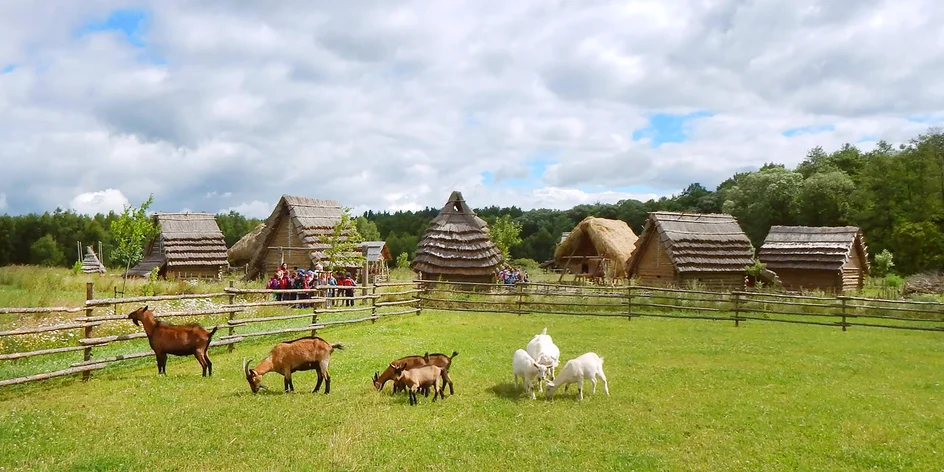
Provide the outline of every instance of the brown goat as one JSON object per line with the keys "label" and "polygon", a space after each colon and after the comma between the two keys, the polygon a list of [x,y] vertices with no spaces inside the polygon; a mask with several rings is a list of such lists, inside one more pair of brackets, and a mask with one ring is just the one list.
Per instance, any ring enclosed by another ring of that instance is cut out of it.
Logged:
{"label": "brown goat", "polygon": [[244,373],[253,393],[257,393],[260,388],[265,388],[261,383],[262,377],[269,372],[277,372],[284,376],[284,387],[286,392],[294,392],[292,377],[292,373],[298,371],[315,370],[318,376],[317,383],[312,393],[318,392],[324,380],[325,386],[325,395],[330,393],[331,378],[329,372],[330,356],[334,349],[344,349],[340,343],[331,344],[319,337],[310,336],[277,344],[271,351],[269,356],[263,360],[253,369],[249,369],[250,360],[244,360]]}
{"label": "brown goat", "polygon": [[[445,370],[435,365],[426,365],[406,370],[402,364],[393,363],[389,366],[394,369],[397,381],[402,381],[405,387],[409,392],[409,401],[410,405],[415,405],[418,403],[416,393],[422,389],[427,389],[431,387],[434,391],[433,402],[439,397],[444,397],[443,392],[443,386],[445,382]],[[444,379],[441,384],[440,379]]]}
{"label": "brown goat", "polygon": [[[451,366],[452,359],[459,354],[455,350],[451,357],[440,353],[429,354],[428,352],[423,356],[407,356],[393,361],[391,364],[403,365],[406,370],[425,365],[435,365],[444,369],[443,376],[444,382],[448,383],[450,390],[450,395],[454,395],[454,388],[451,379],[448,375],[448,371]],[[389,366],[381,373],[374,372],[373,383],[376,389],[380,392],[387,381],[394,380],[393,393],[403,390],[404,386],[402,382],[395,380],[395,373],[393,367]],[[428,391],[424,391],[424,395],[428,395]]]}
{"label": "brown goat", "polygon": [[208,331],[198,324],[176,325],[157,320],[147,305],[132,312],[128,316],[137,326],[143,326],[150,345],[156,356],[159,374],[166,374],[167,355],[184,356],[193,355],[201,365],[203,377],[212,376],[212,363],[209,358],[207,352],[211,339],[217,328]]}

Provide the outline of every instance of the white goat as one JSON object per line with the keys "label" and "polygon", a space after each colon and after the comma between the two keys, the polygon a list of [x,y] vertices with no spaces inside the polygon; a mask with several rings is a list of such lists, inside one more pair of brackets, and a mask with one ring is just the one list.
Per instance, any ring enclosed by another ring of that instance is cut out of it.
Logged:
{"label": "white goat", "polygon": [[[545,327],[540,334],[535,335],[531,341],[527,344],[527,353],[540,364],[544,365],[548,368],[551,380],[555,379],[555,370],[559,364],[560,352],[559,348],[553,343],[551,336],[547,335],[547,328]],[[539,391],[543,391],[543,385],[539,384]]]}
{"label": "white goat", "polygon": [[603,381],[604,390],[607,396],[609,396],[607,380],[602,367],[603,359],[594,353],[589,352],[567,362],[563,368],[558,378],[553,381],[547,382],[546,395],[548,399],[551,399],[555,391],[561,386],[565,386],[565,393],[570,383],[577,383],[579,394],[579,398],[583,400],[583,390],[584,380],[589,379],[592,384],[592,389],[591,394],[595,394],[597,383],[597,376]]}
{"label": "white goat", "polygon": [[518,377],[522,377],[522,384],[527,392],[529,393],[532,400],[536,398],[534,391],[534,382],[537,381],[539,385],[544,381],[547,371],[547,367],[538,363],[524,350],[518,349],[514,354],[512,363],[515,387],[518,383]]}

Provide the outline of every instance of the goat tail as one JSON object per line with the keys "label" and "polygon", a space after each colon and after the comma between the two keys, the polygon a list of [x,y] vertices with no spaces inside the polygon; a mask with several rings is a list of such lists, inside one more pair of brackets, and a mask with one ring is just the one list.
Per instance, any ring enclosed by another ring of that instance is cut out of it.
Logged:
{"label": "goat tail", "polygon": [[546,335],[547,333],[547,329],[546,327],[542,330],[541,335]]}
{"label": "goat tail", "polygon": [[451,360],[455,357],[458,356],[459,353],[456,351],[455,350],[449,358],[451,364]]}
{"label": "goat tail", "polygon": [[337,349],[338,350],[343,350],[344,348],[342,344],[343,343],[336,343],[331,345],[332,349],[333,350]]}
{"label": "goat tail", "polygon": [[208,339],[207,343],[209,344],[210,340],[211,341],[213,336],[216,332],[218,330],[218,326],[214,326],[212,330],[210,331],[208,335]]}

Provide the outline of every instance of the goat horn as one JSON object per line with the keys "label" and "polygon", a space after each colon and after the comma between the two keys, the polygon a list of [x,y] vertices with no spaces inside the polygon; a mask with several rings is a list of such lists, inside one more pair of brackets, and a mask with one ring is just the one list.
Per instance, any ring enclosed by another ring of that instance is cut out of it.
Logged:
{"label": "goat horn", "polygon": [[244,358],[243,362],[243,366],[244,374],[248,376],[249,374],[249,369],[248,367],[251,360]]}

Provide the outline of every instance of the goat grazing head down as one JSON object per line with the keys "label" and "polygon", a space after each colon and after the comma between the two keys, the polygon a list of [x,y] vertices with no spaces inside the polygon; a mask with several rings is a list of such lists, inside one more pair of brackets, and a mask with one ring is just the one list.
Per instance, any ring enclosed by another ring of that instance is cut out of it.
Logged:
{"label": "goat grazing head down", "polygon": [[250,369],[249,364],[253,361],[250,359],[244,359],[243,366],[244,373],[248,382],[253,393],[257,393],[261,389],[268,389],[262,385],[262,375],[259,375],[254,369]]}
{"label": "goat grazing head down", "polygon": [[249,368],[250,360],[244,360],[243,367],[244,373],[253,393],[257,393],[259,389],[266,389],[261,384],[263,376],[271,371],[283,375],[285,392],[294,392],[294,387],[291,373],[299,371],[315,370],[318,377],[313,393],[320,390],[323,382],[325,386],[325,394],[330,393],[331,379],[329,368],[331,353],[336,349],[344,349],[340,343],[331,344],[319,337],[312,336],[275,344],[269,355],[254,368]]}

